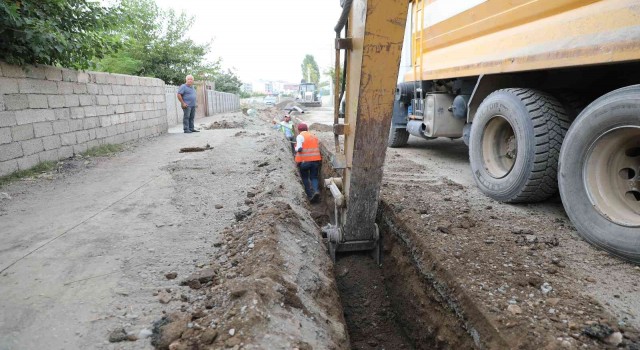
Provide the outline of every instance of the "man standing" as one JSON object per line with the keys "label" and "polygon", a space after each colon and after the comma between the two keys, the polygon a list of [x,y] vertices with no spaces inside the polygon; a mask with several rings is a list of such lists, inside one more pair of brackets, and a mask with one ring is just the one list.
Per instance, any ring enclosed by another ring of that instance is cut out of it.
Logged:
{"label": "man standing", "polygon": [[178,90],[177,95],[184,113],[183,118],[183,128],[185,133],[199,132],[200,131],[195,129],[194,123],[196,107],[196,92],[194,86],[193,88],[194,79],[192,75],[186,75],[186,83],[181,85]]}
{"label": "man standing", "polygon": [[296,151],[295,160],[299,167],[306,194],[312,203],[315,203],[319,201],[318,177],[322,157],[321,156],[319,145],[319,139],[314,135],[308,131],[308,126],[304,123],[299,123],[298,128],[299,134],[296,138]]}

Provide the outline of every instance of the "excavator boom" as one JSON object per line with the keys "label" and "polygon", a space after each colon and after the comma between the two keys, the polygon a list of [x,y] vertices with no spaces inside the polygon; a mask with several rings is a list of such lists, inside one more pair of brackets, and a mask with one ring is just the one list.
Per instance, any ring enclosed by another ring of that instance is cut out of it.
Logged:
{"label": "excavator boom", "polygon": [[[408,8],[408,0],[354,0],[343,3],[343,11],[349,13],[345,25],[346,38],[336,38],[336,63],[341,49],[346,57],[346,76],[344,124],[338,123],[338,109],[336,104],[334,131],[336,135],[336,152],[334,167],[342,171],[342,179],[326,180],[327,186],[334,186],[333,194],[337,183],[341,184],[344,199],[336,212],[336,223],[329,237],[333,257],[336,251],[347,251],[380,249],[380,243],[375,222],[392,111]],[[339,136],[343,136],[344,153],[340,153]],[[336,89],[339,85],[339,79],[336,73]],[[340,22],[335,32],[341,33]],[[336,67],[335,73],[343,71]]]}

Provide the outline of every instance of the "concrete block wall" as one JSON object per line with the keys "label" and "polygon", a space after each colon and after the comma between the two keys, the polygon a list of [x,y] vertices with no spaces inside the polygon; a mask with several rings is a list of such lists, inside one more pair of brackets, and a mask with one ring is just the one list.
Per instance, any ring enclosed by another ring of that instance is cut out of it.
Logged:
{"label": "concrete block wall", "polygon": [[164,82],[160,79],[95,72],[85,72],[47,66],[31,66],[23,68],[0,62],[0,177],[18,170],[25,170],[43,161],[54,161],[66,158],[103,144],[115,144],[166,132],[168,128],[165,89]]}
{"label": "concrete block wall", "polygon": [[238,95],[210,90],[207,90],[207,99],[208,109],[209,115],[220,113],[236,111],[240,109],[240,99]]}

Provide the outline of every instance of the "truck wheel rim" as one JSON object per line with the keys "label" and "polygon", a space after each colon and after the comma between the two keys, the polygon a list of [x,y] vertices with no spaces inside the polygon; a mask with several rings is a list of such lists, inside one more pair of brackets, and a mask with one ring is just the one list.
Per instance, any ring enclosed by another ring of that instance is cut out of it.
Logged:
{"label": "truck wheel rim", "polygon": [[497,179],[503,178],[510,173],[515,163],[517,154],[517,143],[515,133],[512,126],[505,117],[501,115],[497,115],[490,119],[484,129],[482,140],[482,158],[484,166],[489,175]]}
{"label": "truck wheel rim", "polygon": [[610,130],[604,133],[590,146],[584,167],[584,182],[589,199],[596,210],[608,220],[623,226],[634,227],[640,227],[640,126],[621,126]]}

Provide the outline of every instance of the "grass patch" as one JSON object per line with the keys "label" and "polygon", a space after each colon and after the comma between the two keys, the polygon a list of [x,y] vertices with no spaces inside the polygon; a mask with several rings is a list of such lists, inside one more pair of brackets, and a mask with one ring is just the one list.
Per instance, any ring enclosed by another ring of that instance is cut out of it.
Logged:
{"label": "grass patch", "polygon": [[29,169],[24,170],[20,170],[5,176],[0,177],[0,188],[12,182],[20,179],[29,177],[33,177],[42,173],[50,171],[56,168],[58,162],[50,161],[46,161],[40,163],[33,167]]}
{"label": "grass patch", "polygon": [[104,144],[106,145],[97,146],[89,149],[85,152],[81,153],[82,156],[94,157],[107,156],[113,155],[120,152],[124,149],[124,146],[120,144]]}

